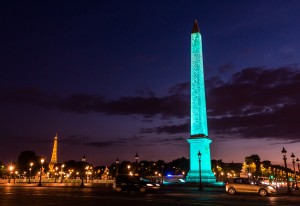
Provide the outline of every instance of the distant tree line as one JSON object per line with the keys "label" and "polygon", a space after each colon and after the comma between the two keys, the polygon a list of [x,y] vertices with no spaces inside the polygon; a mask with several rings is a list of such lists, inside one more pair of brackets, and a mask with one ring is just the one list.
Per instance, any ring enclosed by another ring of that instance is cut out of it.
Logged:
{"label": "distant tree line", "polygon": [[[138,174],[144,176],[154,176],[158,177],[170,175],[180,175],[184,176],[188,173],[190,165],[190,160],[184,157],[178,158],[170,162],[165,162],[164,160],[152,161],[143,160],[136,162],[125,161],[119,162],[115,162],[107,166],[95,166],[83,160],[79,161],[71,160],[61,163],[54,164],[52,171],[50,171],[48,162],[40,163],[41,156],[36,155],[35,151],[22,151],[18,157],[18,161],[7,165],[0,161],[0,177],[3,178],[29,178],[30,174],[32,179],[38,176],[42,167],[42,175],[52,178],[87,179],[101,179],[105,178],[110,179],[114,178],[118,174]],[[252,178],[264,177],[268,177],[276,179],[284,179],[285,169],[283,166],[273,165],[267,160],[261,161],[259,155],[256,154],[245,157],[244,163],[225,163],[221,160],[212,160],[212,170],[218,181],[222,181],[232,177],[238,177],[244,175],[251,175]],[[293,176],[293,170],[288,169],[289,176]]]}
{"label": "distant tree line", "polygon": [[184,157],[179,158],[167,163],[162,160],[154,161],[150,161],[144,160],[137,162],[123,161],[118,163],[113,163],[108,166],[95,166],[85,161],[68,160],[66,162],[54,164],[51,172],[49,168],[49,162],[45,161],[42,165],[41,160],[42,157],[37,155],[34,151],[24,151],[19,154],[17,162],[6,164],[0,161],[0,178],[30,178],[37,178],[42,167],[42,175],[51,178],[60,178],[79,179],[93,179],[114,178],[118,172],[118,174],[137,174],[145,176],[164,176],[169,174],[176,175],[185,175],[189,169],[189,160]]}
{"label": "distant tree line", "polygon": [[[285,167],[278,165],[271,165],[271,161],[267,160],[261,161],[259,155],[253,153],[253,155],[245,157],[245,161],[242,163],[225,163],[221,160],[212,160],[212,169],[218,181],[223,181],[229,178],[236,177],[247,177],[257,179],[260,177],[267,177],[271,180],[282,180],[286,179],[285,176]],[[291,168],[287,168],[288,176],[292,179],[294,172]],[[298,174],[300,173],[296,171]]]}

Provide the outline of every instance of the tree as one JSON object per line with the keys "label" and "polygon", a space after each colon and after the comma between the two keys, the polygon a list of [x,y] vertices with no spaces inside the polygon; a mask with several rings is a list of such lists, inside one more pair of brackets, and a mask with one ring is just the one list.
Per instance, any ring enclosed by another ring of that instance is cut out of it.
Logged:
{"label": "tree", "polygon": [[177,159],[176,159],[167,164],[166,165],[166,172],[172,174],[177,174],[175,175],[182,174],[182,172],[185,172],[185,175],[189,169],[190,165],[189,159],[184,158],[186,157],[182,157]]}
{"label": "tree", "polygon": [[240,173],[242,169],[242,165],[244,164],[240,163],[236,163],[232,162],[233,163],[229,163],[228,167],[236,174],[238,174],[236,175],[240,174]]}
{"label": "tree", "polygon": [[87,162],[83,161],[78,161],[77,164],[77,168],[80,176],[81,182],[81,183],[80,187],[84,187],[84,182],[83,184],[85,177],[87,181],[86,172],[87,172],[87,168],[89,165]]}
{"label": "tree", "polygon": [[218,180],[221,178],[223,178],[224,172],[226,172],[225,169],[225,163],[221,160],[223,159],[215,160],[214,159],[211,161],[212,167],[212,171],[213,171],[215,175]]}
{"label": "tree", "polygon": [[246,164],[250,166],[251,169],[251,165],[255,164],[253,165],[255,165],[254,171],[251,172],[253,172],[255,177],[261,176],[261,167],[260,158],[257,154],[253,154],[253,155],[246,157],[245,156],[245,160]]}
{"label": "tree", "polygon": [[28,172],[30,165],[31,161],[33,164],[34,162],[32,170],[32,174],[35,174],[39,169],[39,164],[40,166],[39,159],[39,158],[34,151],[23,151],[23,153],[22,151],[18,157],[17,168],[17,169],[22,173],[26,171],[28,174],[27,170]]}
{"label": "tree", "polygon": [[5,178],[6,169],[3,163],[0,161],[0,178]]}

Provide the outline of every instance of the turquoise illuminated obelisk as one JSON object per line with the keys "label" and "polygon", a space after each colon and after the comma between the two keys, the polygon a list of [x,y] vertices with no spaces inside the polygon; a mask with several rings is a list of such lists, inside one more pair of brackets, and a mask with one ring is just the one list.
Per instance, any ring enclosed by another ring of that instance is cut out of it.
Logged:
{"label": "turquoise illuminated obelisk", "polygon": [[211,169],[210,144],[212,142],[208,135],[207,121],[206,106],[205,87],[204,78],[203,59],[202,52],[202,41],[200,31],[198,25],[197,20],[195,20],[193,28],[191,35],[191,131],[191,135],[188,139],[190,146],[190,170],[187,176],[186,180],[189,182],[199,182],[200,178],[199,155],[198,157],[199,150],[201,154],[201,181],[205,184],[211,183],[215,183],[216,179]]}

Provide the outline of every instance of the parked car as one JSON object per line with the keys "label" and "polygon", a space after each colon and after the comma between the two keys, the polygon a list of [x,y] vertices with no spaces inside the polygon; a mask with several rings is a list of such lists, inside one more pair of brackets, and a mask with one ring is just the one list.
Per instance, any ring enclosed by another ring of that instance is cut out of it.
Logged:
{"label": "parked car", "polygon": [[146,179],[139,176],[125,175],[118,175],[113,185],[113,190],[119,192],[126,190],[124,191],[133,191],[135,190],[140,192],[153,191],[154,191],[160,188],[160,184],[152,182]]}
{"label": "parked car", "polygon": [[261,196],[265,196],[269,194],[275,194],[277,193],[276,189],[272,186],[270,185],[260,184],[258,181],[252,180],[248,178],[231,178],[233,179],[229,179],[226,183],[226,191],[227,193],[232,195],[238,193],[257,193],[261,195]]}

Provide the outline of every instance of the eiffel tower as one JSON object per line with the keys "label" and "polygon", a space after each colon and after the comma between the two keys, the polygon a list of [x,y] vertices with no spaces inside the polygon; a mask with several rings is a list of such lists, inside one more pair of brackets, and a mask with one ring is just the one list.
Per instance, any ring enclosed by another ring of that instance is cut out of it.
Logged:
{"label": "eiffel tower", "polygon": [[54,169],[55,164],[57,164],[57,151],[58,137],[57,132],[54,138],[54,141],[52,153],[51,160],[49,164],[49,167],[51,173]]}

